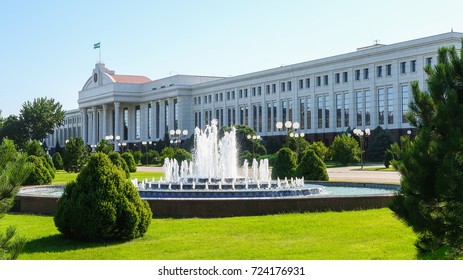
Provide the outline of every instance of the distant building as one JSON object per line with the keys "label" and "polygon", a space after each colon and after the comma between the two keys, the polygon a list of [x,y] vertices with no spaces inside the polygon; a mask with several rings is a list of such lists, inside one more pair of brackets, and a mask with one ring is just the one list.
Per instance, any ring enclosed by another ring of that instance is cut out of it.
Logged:
{"label": "distant building", "polygon": [[217,119],[219,127],[240,124],[248,125],[264,138],[283,134],[275,126],[277,122],[296,121],[300,124],[299,132],[304,132],[308,140],[330,143],[334,136],[350,128],[371,129],[381,126],[391,132],[395,139],[406,133],[410,126],[405,117],[411,97],[411,81],[418,81],[421,88],[426,90],[424,66],[428,64],[433,65],[437,62],[437,51],[440,47],[455,45],[459,50],[463,33],[450,32],[444,34],[388,45],[375,44],[368,47],[360,48],[354,52],[232,77],[218,77],[177,75],[152,81],[144,76],[118,75],[99,62],[79,93],[78,101],[79,109],[67,112],[64,125],[56,129],[54,134],[47,137],[47,147],[54,147],[57,141],[63,146],[70,137],[81,136],[86,144],[93,145],[109,135],[120,136],[119,143],[139,144],[143,141],[159,141],[171,130],[186,130],[191,134],[195,127],[203,127],[213,119]]}

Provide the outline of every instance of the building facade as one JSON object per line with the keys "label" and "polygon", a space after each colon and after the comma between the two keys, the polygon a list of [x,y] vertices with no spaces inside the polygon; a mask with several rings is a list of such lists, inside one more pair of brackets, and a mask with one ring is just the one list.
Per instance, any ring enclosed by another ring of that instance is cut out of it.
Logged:
{"label": "building facade", "polygon": [[53,147],[57,142],[62,146],[69,137],[81,136],[88,145],[95,145],[107,135],[119,136],[121,142],[136,144],[145,141],[159,141],[171,130],[188,130],[190,135],[196,127],[203,127],[213,119],[217,119],[219,127],[237,124],[248,125],[264,138],[283,134],[276,127],[277,122],[300,122],[299,132],[304,132],[308,140],[330,143],[334,136],[348,129],[373,129],[379,126],[390,131],[396,139],[411,128],[405,117],[411,97],[411,81],[418,81],[420,88],[426,90],[426,75],[422,67],[437,64],[437,52],[440,47],[453,45],[460,49],[462,33],[452,32],[389,45],[378,44],[358,49],[354,52],[232,77],[218,77],[179,75],[153,80],[143,76],[117,75],[100,63],[96,64],[91,75],[79,93],[78,101],[79,109],[67,112],[64,125],[55,129],[55,133],[46,139],[48,147]]}

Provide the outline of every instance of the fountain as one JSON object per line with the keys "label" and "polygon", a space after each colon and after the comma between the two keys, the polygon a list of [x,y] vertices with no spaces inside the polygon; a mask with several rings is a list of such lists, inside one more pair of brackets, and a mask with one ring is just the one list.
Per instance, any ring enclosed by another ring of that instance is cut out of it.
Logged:
{"label": "fountain", "polygon": [[238,153],[235,127],[229,132],[225,132],[223,137],[219,141],[218,137],[217,120],[212,120],[211,125],[206,127],[203,131],[198,128],[195,129],[195,145],[193,161],[190,163],[186,161],[178,162],[174,159],[165,158],[163,169],[166,177],[158,181],[133,182],[138,189],[142,197],[167,198],[219,198],[252,197],[278,197],[305,196],[326,193],[322,186],[313,185],[305,186],[303,178],[285,178],[284,183],[271,180],[269,168],[268,159],[257,160],[253,159],[251,167],[253,175],[249,176],[249,163],[245,159],[241,176],[237,167]]}

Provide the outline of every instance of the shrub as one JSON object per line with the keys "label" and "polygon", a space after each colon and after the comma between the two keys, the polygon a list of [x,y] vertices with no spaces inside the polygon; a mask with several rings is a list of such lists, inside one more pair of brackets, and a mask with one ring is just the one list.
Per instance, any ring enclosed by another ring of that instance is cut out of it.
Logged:
{"label": "shrub", "polygon": [[174,158],[180,163],[185,160],[190,161],[192,160],[192,154],[187,151],[183,149],[176,149],[175,151]]}
{"label": "shrub", "polygon": [[328,174],[326,169],[326,165],[317,155],[314,150],[308,149],[310,150],[305,151],[299,164],[296,169],[296,177],[304,177],[305,180],[309,180],[328,181],[329,179]]}
{"label": "shrub", "polygon": [[25,181],[23,185],[43,185],[52,183],[53,177],[48,170],[46,160],[42,157],[38,157],[33,155],[29,155],[31,156],[28,156],[27,161],[31,163],[33,167],[32,171]]}
{"label": "shrub", "polygon": [[148,152],[143,155],[140,159],[142,164],[144,165],[153,164],[158,164],[159,162],[159,158],[160,156],[158,152],[154,150],[149,150]]}
{"label": "shrub", "polygon": [[287,178],[294,177],[295,167],[296,169],[297,155],[293,151],[288,148],[283,148],[278,151],[276,159],[275,159],[272,171],[272,177],[273,179],[280,178],[282,179]]}
{"label": "shrub", "polygon": [[175,154],[175,152],[174,148],[170,147],[166,147],[162,149],[161,154],[161,162],[164,162],[164,159],[167,158],[174,158]]}
{"label": "shrub", "polygon": [[368,160],[380,162],[384,161],[385,151],[393,142],[392,138],[388,130],[384,130],[381,126],[379,126],[371,132],[368,150]]}
{"label": "shrub", "polygon": [[135,161],[133,156],[132,153],[128,152],[124,152],[122,155],[123,160],[125,161],[128,167],[130,173],[131,172],[136,172],[137,169]]}
{"label": "shrub", "polygon": [[142,152],[138,150],[136,152],[135,150],[132,154],[136,165],[139,163],[140,163],[141,158],[142,156]]}
{"label": "shrub", "polygon": [[102,153],[95,153],[90,156],[88,163],[81,171],[76,180],[68,183],[62,196],[58,201],[54,221],[57,228],[65,236],[81,240],[97,241],[118,240],[127,240],[143,236],[146,232],[151,221],[152,214],[148,203],[140,199],[139,195],[135,187],[125,178],[123,170],[112,164],[108,156]]}
{"label": "shrub", "polygon": [[325,160],[329,152],[329,148],[325,146],[325,145],[322,141],[318,141],[316,142],[310,143],[307,148],[310,149],[312,149],[321,160]]}
{"label": "shrub", "polygon": [[120,168],[124,171],[127,179],[130,178],[130,171],[128,166],[126,162],[119,153],[115,152],[111,152],[108,156],[109,156],[110,161],[115,165]]}
{"label": "shrub", "polygon": [[63,160],[60,154],[61,153],[55,152],[52,157],[53,164],[56,169],[58,170],[62,170],[63,168]]}
{"label": "shrub", "polygon": [[362,152],[357,141],[353,138],[347,135],[346,133],[341,136],[336,136],[331,146],[331,159],[344,165],[354,164],[360,161],[360,156]]}
{"label": "shrub", "polygon": [[79,172],[83,166],[85,162],[86,158],[85,154],[84,145],[83,139],[78,137],[76,138],[70,138],[67,142],[64,148],[63,161],[63,166],[65,171],[70,172]]}

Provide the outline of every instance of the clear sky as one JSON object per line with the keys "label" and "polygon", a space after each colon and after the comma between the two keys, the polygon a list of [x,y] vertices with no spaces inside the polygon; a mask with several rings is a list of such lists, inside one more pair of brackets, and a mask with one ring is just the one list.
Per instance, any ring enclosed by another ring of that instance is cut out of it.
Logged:
{"label": "clear sky", "polygon": [[359,47],[370,45],[377,39],[384,45],[452,31],[463,32],[463,0],[430,1],[426,0],[394,0],[384,1],[362,0],[341,1],[319,0],[284,0],[182,1],[132,0],[128,1],[84,0],[55,1],[47,0],[0,0],[0,108],[3,118],[12,114],[18,115],[23,103],[39,97],[55,98],[67,110],[78,108],[77,100],[79,91],[90,76],[98,57],[98,49],[93,49],[93,43],[101,42],[102,62],[117,74],[142,75],[155,79],[177,74],[233,76],[306,61],[354,51]]}

